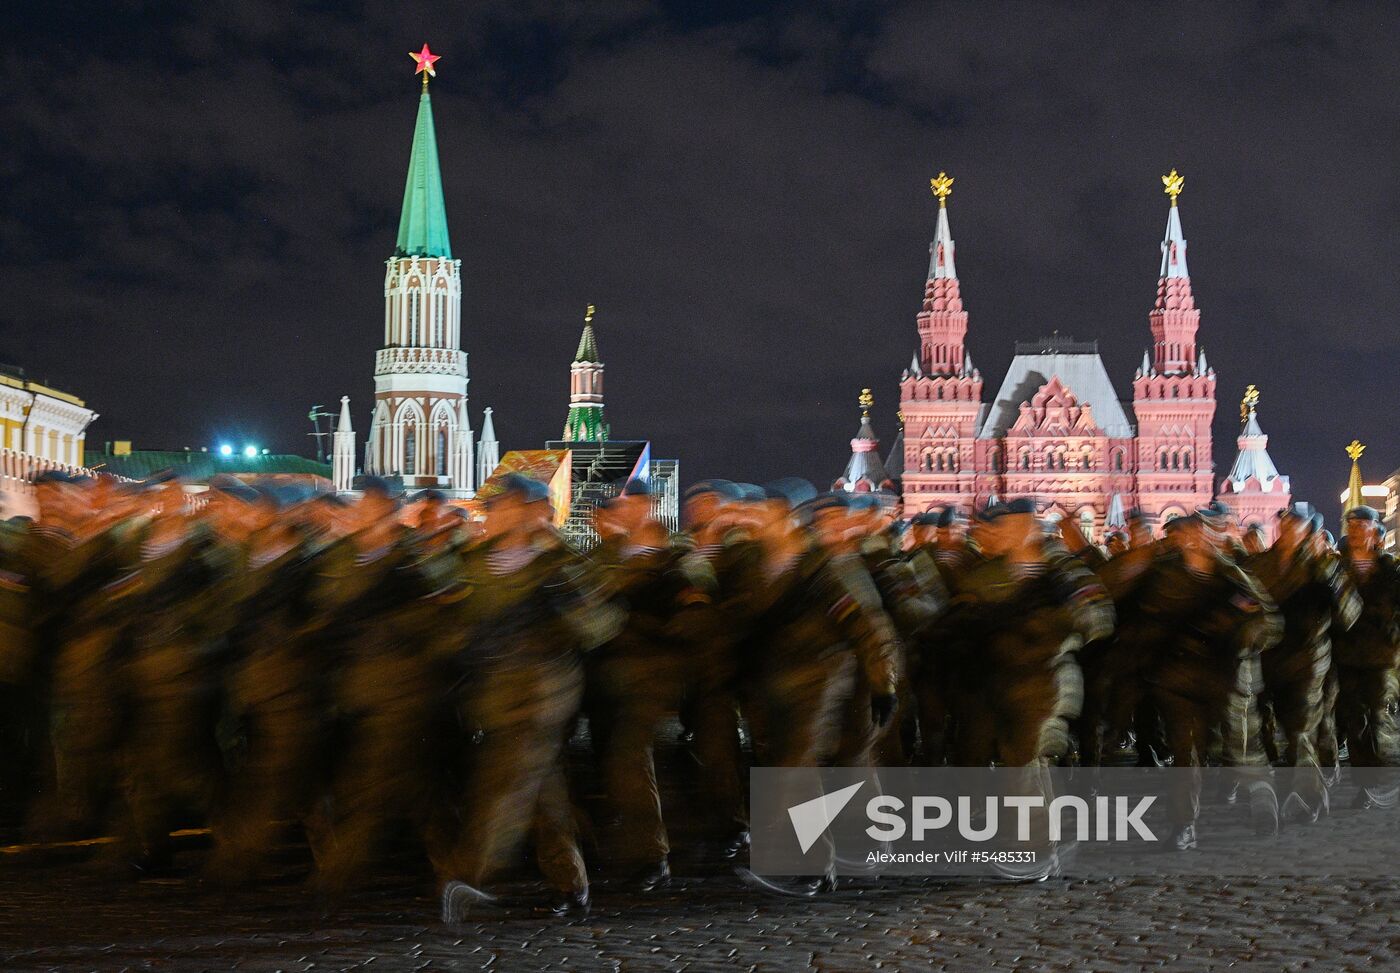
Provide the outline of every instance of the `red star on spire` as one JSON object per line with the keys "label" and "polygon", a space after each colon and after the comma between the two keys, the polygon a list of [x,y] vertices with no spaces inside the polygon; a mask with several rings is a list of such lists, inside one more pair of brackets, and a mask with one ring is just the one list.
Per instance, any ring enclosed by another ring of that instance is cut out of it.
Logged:
{"label": "red star on spire", "polygon": [[[426,42],[420,52],[409,52],[409,56],[413,58],[417,64],[415,74],[424,73],[435,78],[436,74],[434,63],[441,57],[432,53]],[[425,76],[424,81],[428,81]]]}

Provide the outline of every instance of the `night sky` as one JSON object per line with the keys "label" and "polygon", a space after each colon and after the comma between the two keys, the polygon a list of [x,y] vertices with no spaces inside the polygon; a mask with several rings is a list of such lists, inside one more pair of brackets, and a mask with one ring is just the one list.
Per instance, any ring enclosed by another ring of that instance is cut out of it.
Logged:
{"label": "night sky", "polygon": [[454,255],[462,259],[473,422],[493,405],[503,448],[534,448],[561,434],[570,366],[586,303],[594,302],[614,436],[652,439],[660,456],[679,456],[685,481],[710,473],[757,481],[791,472],[829,483],[845,466],[862,386],[874,387],[876,431],[892,438],[900,372],[910,359],[936,211],[927,180],[943,168],[957,179],[950,210],[972,353],[992,395],[1018,341],[1054,332],[1097,340],[1122,398],[1146,346],[1167,205],[1158,176],[1174,166],[1187,176],[1181,205],[1204,348],[1218,375],[1217,472],[1232,462],[1242,388],[1257,383],[1272,456],[1300,495],[1335,513],[1353,436],[1371,445],[1362,463],[1370,482],[1400,466],[1394,423],[1400,240],[1400,10],[1386,5],[878,3],[359,3],[238,2],[6,4],[0,23],[0,358],[81,396],[101,415],[88,440],[133,439],[138,448],[200,447],[227,440],[310,454],[308,408],[352,395],[357,432],[368,433],[374,352],[382,342],[383,263],[393,249],[418,92],[409,53],[427,41],[442,57],[432,89]]}

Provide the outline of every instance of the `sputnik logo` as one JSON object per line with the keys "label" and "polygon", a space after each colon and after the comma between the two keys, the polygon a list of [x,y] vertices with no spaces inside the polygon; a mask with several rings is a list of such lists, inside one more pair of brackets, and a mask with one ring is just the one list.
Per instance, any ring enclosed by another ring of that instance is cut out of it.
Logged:
{"label": "sputnik logo", "polygon": [[788,812],[803,855],[811,848],[863,785],[861,781],[820,797],[789,807]]}

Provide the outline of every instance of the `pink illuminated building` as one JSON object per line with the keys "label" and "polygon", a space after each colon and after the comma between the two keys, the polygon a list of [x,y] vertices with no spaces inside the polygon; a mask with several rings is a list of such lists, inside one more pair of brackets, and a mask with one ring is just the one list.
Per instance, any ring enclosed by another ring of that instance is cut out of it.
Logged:
{"label": "pink illuminated building", "polygon": [[[1152,341],[1133,380],[1131,401],[1120,400],[1094,343],[1058,336],[1016,345],[1010,369],[989,402],[984,400],[984,380],[965,347],[970,315],[963,302],[947,208],[952,180],[943,174],[931,182],[940,205],[922,308],[917,317],[919,347],[901,378],[902,448],[886,465],[900,479],[906,516],[945,504],[971,511],[998,497],[1035,496],[1049,514],[1077,518],[1095,537],[1121,521],[1125,512],[1138,507],[1160,523],[1210,502],[1215,493],[1211,427],[1216,405],[1216,376],[1197,340],[1201,316],[1193,295],[1177,198],[1183,184],[1175,171],[1163,181],[1171,201],[1161,253],[1156,299],[1147,317]],[[1269,503],[1288,492],[1285,478]]]}

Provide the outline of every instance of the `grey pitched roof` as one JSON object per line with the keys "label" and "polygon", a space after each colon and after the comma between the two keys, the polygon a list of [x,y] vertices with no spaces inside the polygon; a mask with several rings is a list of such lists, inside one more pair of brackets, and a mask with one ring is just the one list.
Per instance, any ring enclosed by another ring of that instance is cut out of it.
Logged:
{"label": "grey pitched roof", "polygon": [[[863,479],[868,481],[877,490],[885,483],[891,479],[880,458],[877,447],[867,450],[853,451],[842,478],[847,489],[852,489],[856,483]],[[863,416],[856,440],[868,440],[878,446],[878,439],[874,432],[868,416]]]}
{"label": "grey pitched roof", "polygon": [[1004,435],[1018,419],[1020,403],[1029,401],[1038,389],[1057,375],[1081,403],[1091,406],[1095,424],[1111,438],[1128,438],[1134,435],[1132,423],[1123,403],[1119,399],[1098,353],[1030,353],[1016,355],[978,433],[979,438],[996,438]]}
{"label": "grey pitched roof", "polygon": [[1226,478],[1236,492],[1242,489],[1246,481],[1252,477],[1258,480],[1263,492],[1271,492],[1276,481],[1282,480],[1287,490],[1287,478],[1282,478],[1267,450],[1267,438],[1258,422],[1255,412],[1252,408],[1248,414],[1247,421],[1240,437],[1241,447],[1229,473]]}

